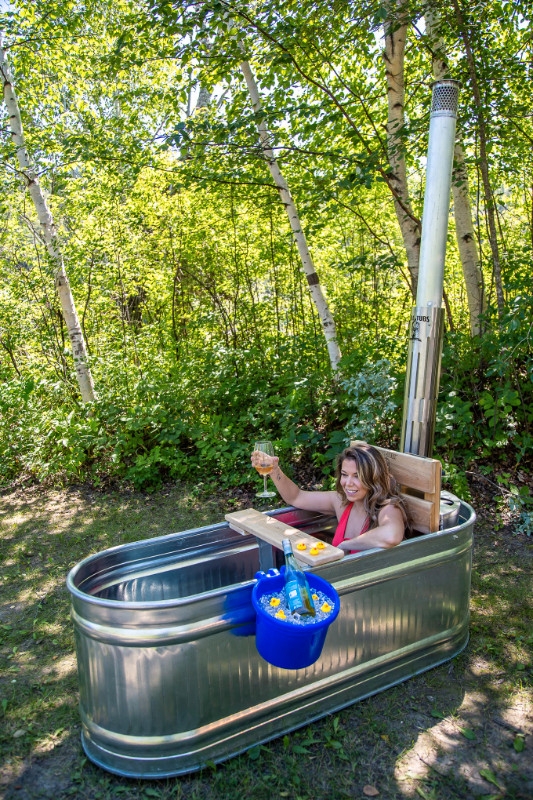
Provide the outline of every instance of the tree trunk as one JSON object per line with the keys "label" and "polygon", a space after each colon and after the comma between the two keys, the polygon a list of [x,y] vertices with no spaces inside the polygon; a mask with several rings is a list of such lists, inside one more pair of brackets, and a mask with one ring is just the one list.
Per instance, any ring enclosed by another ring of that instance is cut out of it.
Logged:
{"label": "tree trunk", "polygon": [[[456,236],[467,296],[471,334],[475,336],[481,333],[480,317],[485,309],[484,284],[479,255],[474,230],[469,192],[468,174],[463,146],[459,137],[454,149],[454,167],[452,177],[452,189]],[[426,26],[426,33],[429,38],[432,51],[432,64],[434,77],[438,80],[451,77],[446,57],[444,44],[440,34],[440,17],[435,9],[427,7],[424,14]]]}
{"label": "tree trunk", "polygon": [[404,81],[404,54],[408,27],[401,5],[398,1],[394,0],[388,4],[388,17],[384,24],[385,48],[383,55],[386,67],[388,113],[387,130],[387,154],[392,178],[391,183],[401,201],[395,196],[394,205],[406,252],[411,284],[411,293],[416,297],[419,266],[421,231],[421,222],[413,215],[409,191],[403,139],[405,90]]}
{"label": "tree trunk", "polygon": [[462,269],[467,295],[471,333],[473,337],[481,334],[481,317],[486,307],[483,275],[474,230],[468,184],[468,175],[462,143],[458,142],[455,147],[454,154],[454,168],[452,176],[452,188],[456,234]]}
{"label": "tree trunk", "polygon": [[48,255],[56,270],[55,284],[61,304],[64,320],[69,334],[78,384],[83,404],[95,400],[94,385],[87,361],[87,356],[84,339],[64,265],[62,255],[57,245],[57,236],[53,218],[35,172],[31,165],[25,142],[20,112],[11,74],[4,49],[2,37],[0,34],[0,74],[2,79],[4,100],[7,108],[12,139],[15,144],[20,170],[36,210]]}
{"label": "tree trunk", "polygon": [[[336,325],[321,287],[317,273],[306,240],[296,206],[292,197],[287,183],[282,174],[271,146],[269,134],[264,119],[262,117],[257,123],[264,156],[287,214],[300,257],[303,269],[306,275],[310,293],[319,316],[327,346],[331,367],[333,374],[337,372],[341,355],[337,340]],[[243,61],[240,66],[245,78],[254,111],[258,114],[262,110],[262,106],[254,76],[247,61]]]}
{"label": "tree trunk", "polygon": [[489,175],[487,149],[487,140],[488,134],[474,59],[467,28],[457,0],[453,0],[453,5],[461,37],[465,47],[466,59],[475,102],[475,112],[478,124],[480,155],[480,164],[488,226],[488,231],[493,263],[493,272],[496,290],[498,314],[501,321],[504,313],[505,306],[499,249],[494,208],[494,202]]}

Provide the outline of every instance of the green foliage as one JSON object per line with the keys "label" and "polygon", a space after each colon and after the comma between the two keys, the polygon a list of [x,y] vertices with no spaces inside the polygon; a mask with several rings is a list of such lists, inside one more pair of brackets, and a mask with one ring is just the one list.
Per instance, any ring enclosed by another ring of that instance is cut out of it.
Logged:
{"label": "green foliage", "polygon": [[[80,407],[68,335],[55,291],[53,271],[38,235],[39,223],[20,192],[10,135],[1,141],[4,192],[0,206],[0,484],[22,479],[63,483],[86,481],[99,485],[120,481],[151,490],[168,481],[190,480],[203,490],[254,483],[247,455],[254,438],[268,435],[285,463],[307,462],[328,478],[334,457],[351,437],[395,446],[399,431],[410,290],[403,243],[386,183],[386,151],[378,133],[386,116],[385,66],[375,35],[387,18],[386,7],[292,3],[274,15],[270,4],[257,3],[252,20],[242,6],[230,8],[231,33],[221,5],[199,3],[180,10],[173,3],[59,3],[22,1],[15,14],[2,15],[30,151],[52,209],[99,396],[93,407]],[[471,340],[458,253],[450,233],[446,277],[454,330],[445,337],[435,451],[445,461],[448,486],[467,498],[466,471],[490,465],[511,475],[506,490],[525,531],[530,522],[528,501],[515,472],[529,467],[533,450],[533,388],[531,270],[531,123],[524,100],[526,8],[499,24],[509,5],[493,2],[480,19],[470,19],[484,110],[490,110],[490,176],[496,199],[507,307],[499,319],[494,308],[494,282],[482,222],[478,231],[488,303],[482,336]],[[241,44],[253,64],[264,101],[264,118],[300,212],[323,288],[334,313],[343,357],[339,384],[332,380],[320,322],[307,291],[287,221],[257,143],[257,120],[240,74]],[[405,75],[411,87],[402,134],[416,215],[421,213],[429,108],[427,43],[422,32],[406,53]],[[439,9],[453,76],[471,82],[452,7]],[[459,120],[469,166],[477,159],[478,118],[463,91]],[[198,86],[214,90],[209,108],[194,109]],[[405,8],[420,33],[417,6]],[[476,197],[478,221],[487,211]]]}
{"label": "green foliage", "polygon": [[[326,370],[311,367],[318,341],[312,334],[266,352],[260,348],[206,348],[193,359],[166,368],[159,358],[142,377],[129,385],[121,363],[109,360],[106,390],[92,407],[81,407],[74,402],[64,382],[40,378],[11,379],[0,384],[0,478],[3,484],[22,477],[62,483],[89,481],[96,485],[125,480],[140,489],[154,489],[167,481],[190,480],[205,492],[254,482],[248,458],[252,442],[261,435],[272,439],[283,462],[289,465],[301,459],[315,463],[325,476],[330,475],[334,457],[352,437],[394,446],[399,430],[402,382],[400,369],[383,357],[370,364],[361,352],[345,355],[341,367],[343,376],[337,388],[326,375]],[[445,486],[466,499],[470,496],[464,472],[475,462],[517,466],[529,464],[532,385],[516,380],[516,374],[532,368],[528,338],[508,327],[498,334],[491,330],[478,342],[456,335],[447,337],[444,351],[440,401],[437,410],[435,451],[445,460]],[[531,499],[526,489],[510,476],[505,501],[524,532],[531,530]]]}
{"label": "green foliage", "polygon": [[443,366],[436,427],[436,449],[457,464],[457,452],[461,455],[460,461],[467,465],[475,459],[489,459],[493,462],[506,463],[510,459],[512,464],[529,463],[533,449],[533,350],[529,334],[533,321],[533,305],[531,296],[517,296],[511,304],[500,327],[491,328],[478,340],[471,340],[460,334],[448,335],[443,351]]}
{"label": "green foliage", "polygon": [[372,365],[368,365],[340,382],[347,396],[346,405],[353,415],[346,421],[345,430],[347,440],[358,439],[374,442],[384,441],[391,446],[393,433],[397,433],[398,411],[398,377],[391,373],[392,365],[388,359],[380,359]]}

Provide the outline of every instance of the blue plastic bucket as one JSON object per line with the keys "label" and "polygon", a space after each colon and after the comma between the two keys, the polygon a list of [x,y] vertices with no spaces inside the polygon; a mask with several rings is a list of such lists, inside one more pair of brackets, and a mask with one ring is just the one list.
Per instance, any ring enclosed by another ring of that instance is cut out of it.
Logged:
{"label": "blue plastic bucket", "polygon": [[256,574],[257,582],[252,591],[252,601],[256,614],[256,646],[259,653],[265,660],[274,666],[289,669],[300,669],[311,665],[320,657],[329,626],[336,618],[340,609],[340,599],[334,587],[323,579],[311,573],[305,573],[311,590],[324,592],[333,610],[326,619],[303,625],[299,625],[273,617],[260,607],[260,600],[263,595],[281,591],[284,586],[284,576],[272,568],[267,574],[260,572]]}

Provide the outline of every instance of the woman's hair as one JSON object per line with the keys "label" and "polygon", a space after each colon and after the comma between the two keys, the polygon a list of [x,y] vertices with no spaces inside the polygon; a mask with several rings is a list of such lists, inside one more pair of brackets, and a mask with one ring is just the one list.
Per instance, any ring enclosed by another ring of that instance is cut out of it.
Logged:
{"label": "woman's hair", "polygon": [[391,504],[399,508],[402,514],[407,531],[411,531],[411,522],[404,502],[400,495],[396,480],[391,476],[385,459],[377,449],[365,443],[358,443],[347,448],[338,455],[335,469],[336,479],[336,490],[341,496],[345,505],[348,501],[341,483],[342,462],[348,459],[352,460],[356,463],[358,477],[363,486],[368,491],[364,499],[364,506],[369,518],[369,529],[377,527],[379,514],[386,505]]}

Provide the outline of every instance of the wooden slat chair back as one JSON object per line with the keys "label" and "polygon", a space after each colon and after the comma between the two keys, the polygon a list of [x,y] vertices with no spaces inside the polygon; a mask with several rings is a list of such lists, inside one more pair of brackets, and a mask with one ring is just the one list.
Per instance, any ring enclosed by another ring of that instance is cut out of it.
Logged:
{"label": "wooden slat chair back", "polygon": [[[395,451],[373,445],[385,458],[390,472],[400,486],[401,494],[409,511],[414,530],[421,533],[431,533],[439,530],[440,512],[441,470],[441,464],[438,460]],[[359,441],[352,441],[351,446],[364,443]]]}

